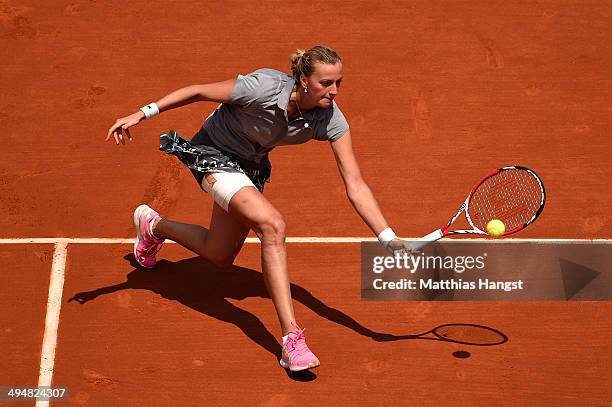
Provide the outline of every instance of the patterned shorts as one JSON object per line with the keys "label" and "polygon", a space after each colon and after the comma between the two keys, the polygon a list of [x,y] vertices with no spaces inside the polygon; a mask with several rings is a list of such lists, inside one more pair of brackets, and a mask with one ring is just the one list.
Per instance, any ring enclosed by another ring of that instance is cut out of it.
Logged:
{"label": "patterned shorts", "polygon": [[265,183],[270,182],[271,164],[267,155],[258,163],[253,162],[242,159],[222,150],[214,144],[206,131],[202,128],[191,141],[184,140],[173,130],[160,136],[160,151],[169,154],[174,155],[190,169],[202,189],[202,180],[207,173],[222,172],[242,172],[252,181],[259,191],[263,192]]}

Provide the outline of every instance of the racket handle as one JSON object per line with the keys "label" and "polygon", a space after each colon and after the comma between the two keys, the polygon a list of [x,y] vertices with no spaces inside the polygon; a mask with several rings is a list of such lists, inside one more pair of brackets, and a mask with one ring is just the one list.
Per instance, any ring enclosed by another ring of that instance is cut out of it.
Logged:
{"label": "racket handle", "polygon": [[423,248],[429,244],[434,242],[438,240],[444,236],[443,230],[439,229],[433,232],[432,232],[418,240],[412,243],[411,244],[411,248],[414,250],[419,250]]}

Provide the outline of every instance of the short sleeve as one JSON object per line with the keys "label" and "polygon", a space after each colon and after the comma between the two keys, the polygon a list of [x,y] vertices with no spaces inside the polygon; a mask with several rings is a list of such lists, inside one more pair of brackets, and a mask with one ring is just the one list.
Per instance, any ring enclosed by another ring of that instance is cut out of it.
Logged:
{"label": "short sleeve", "polygon": [[335,141],[339,139],[349,130],[349,126],[347,121],[345,117],[335,102],[333,102],[331,115],[327,124],[326,132],[327,140],[331,142]]}
{"label": "short sleeve", "polygon": [[258,70],[247,75],[238,75],[235,86],[231,93],[229,103],[239,105],[245,107],[249,107],[255,105],[266,105],[270,103],[274,103],[277,96],[280,80],[262,70]]}

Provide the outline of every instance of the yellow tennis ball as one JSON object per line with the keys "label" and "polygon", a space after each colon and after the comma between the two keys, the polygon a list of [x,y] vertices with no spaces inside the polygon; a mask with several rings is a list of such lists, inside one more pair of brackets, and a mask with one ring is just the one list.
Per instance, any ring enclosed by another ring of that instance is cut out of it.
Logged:
{"label": "yellow tennis ball", "polygon": [[505,225],[502,221],[497,219],[490,220],[487,224],[486,228],[489,235],[497,237],[503,235],[505,231]]}

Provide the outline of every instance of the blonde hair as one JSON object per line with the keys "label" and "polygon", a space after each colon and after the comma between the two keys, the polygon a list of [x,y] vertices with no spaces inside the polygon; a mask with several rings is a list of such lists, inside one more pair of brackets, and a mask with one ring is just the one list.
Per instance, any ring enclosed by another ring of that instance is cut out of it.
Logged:
{"label": "blonde hair", "polygon": [[314,72],[314,64],[317,62],[328,64],[334,64],[342,61],[341,57],[332,49],[324,45],[318,45],[306,51],[299,49],[291,56],[291,66],[292,74],[298,85],[302,74],[308,77]]}

